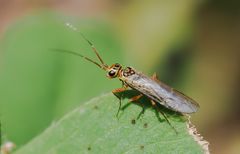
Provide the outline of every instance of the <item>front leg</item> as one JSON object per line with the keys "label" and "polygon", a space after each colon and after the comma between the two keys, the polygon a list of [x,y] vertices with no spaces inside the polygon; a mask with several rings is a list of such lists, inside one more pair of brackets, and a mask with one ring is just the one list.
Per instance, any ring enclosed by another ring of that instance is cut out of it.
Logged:
{"label": "front leg", "polygon": [[117,112],[116,117],[118,117],[119,112],[121,108],[121,104],[122,94],[119,95],[121,96],[117,95],[117,93],[121,93],[127,90],[128,86],[124,84],[123,83],[123,87],[121,88],[116,89],[111,92],[119,99],[119,107]]}

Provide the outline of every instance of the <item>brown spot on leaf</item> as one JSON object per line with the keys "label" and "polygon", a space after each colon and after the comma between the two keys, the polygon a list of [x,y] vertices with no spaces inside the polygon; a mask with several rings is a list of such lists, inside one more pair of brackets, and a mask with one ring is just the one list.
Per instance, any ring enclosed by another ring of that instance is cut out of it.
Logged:
{"label": "brown spot on leaf", "polygon": [[88,148],[88,151],[92,150],[91,149],[90,145]]}
{"label": "brown spot on leaf", "polygon": [[133,125],[136,124],[136,120],[134,119],[132,119],[131,122]]}

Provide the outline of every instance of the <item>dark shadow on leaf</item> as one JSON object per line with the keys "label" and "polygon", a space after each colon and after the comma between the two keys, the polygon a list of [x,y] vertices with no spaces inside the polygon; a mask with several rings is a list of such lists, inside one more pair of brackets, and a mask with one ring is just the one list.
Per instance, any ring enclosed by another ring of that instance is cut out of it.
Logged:
{"label": "dark shadow on leaf", "polygon": [[[121,110],[123,111],[129,107],[131,105],[137,105],[141,107],[142,109],[140,113],[138,114],[137,119],[138,119],[142,116],[144,116],[144,113],[146,109],[151,108],[155,110],[156,116],[158,118],[159,122],[162,122],[166,120],[163,117],[161,118],[157,109],[154,108],[151,104],[150,99],[146,96],[145,95],[137,101],[133,102],[130,102],[122,105]],[[165,113],[167,117],[171,116],[172,117],[177,117],[179,118],[174,118],[175,120],[180,121],[185,121],[185,120],[182,113],[176,112],[169,109],[158,103],[157,104],[158,109]],[[130,101],[130,99],[137,95],[141,94],[141,93],[137,91],[132,89],[129,89],[116,95],[121,96],[122,100],[127,99]]]}

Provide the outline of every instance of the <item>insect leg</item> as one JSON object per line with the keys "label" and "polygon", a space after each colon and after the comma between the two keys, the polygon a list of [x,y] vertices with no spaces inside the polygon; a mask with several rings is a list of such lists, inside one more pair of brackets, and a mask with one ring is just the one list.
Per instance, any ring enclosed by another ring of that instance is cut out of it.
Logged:
{"label": "insect leg", "polygon": [[153,75],[152,74],[152,79],[156,81],[158,80],[158,77],[155,71]]}
{"label": "insect leg", "polygon": [[141,94],[136,96],[135,96],[131,98],[129,102],[133,102],[138,100],[144,95]]}
{"label": "insect leg", "polygon": [[173,126],[170,122],[167,117],[164,113],[164,112],[161,111],[153,100],[150,100],[152,104],[152,106],[154,106],[156,110],[156,111],[160,112],[163,116],[164,118],[167,122],[174,130],[176,133],[177,134],[178,134],[177,130],[176,130],[174,126],[173,128]]}
{"label": "insect leg", "polygon": [[124,85],[124,83],[122,88],[120,88],[116,89],[111,92],[119,99],[119,107],[117,112],[116,117],[118,117],[119,112],[121,108],[121,104],[123,103],[121,103],[122,95],[121,93],[120,96],[116,94],[119,93],[123,92],[127,89],[127,85]]}
{"label": "insect leg", "polygon": [[[136,96],[135,96],[130,99],[129,103],[138,101],[143,95],[144,94],[140,94]],[[142,110],[139,114],[137,118],[138,120],[141,116],[145,111],[144,105],[141,103],[139,104],[142,106]]]}

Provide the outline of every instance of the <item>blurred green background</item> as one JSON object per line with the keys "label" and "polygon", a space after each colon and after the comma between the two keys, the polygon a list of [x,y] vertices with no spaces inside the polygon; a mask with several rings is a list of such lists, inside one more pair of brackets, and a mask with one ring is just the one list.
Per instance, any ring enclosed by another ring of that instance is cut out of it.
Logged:
{"label": "blurred green background", "polygon": [[65,26],[66,21],[72,24],[94,43],[106,63],[111,64],[117,62],[127,66],[132,66],[148,75],[156,71],[161,80],[192,97],[200,104],[201,108],[192,118],[199,131],[210,143],[210,150],[214,153],[238,153],[240,144],[240,127],[239,123],[240,109],[239,101],[240,69],[239,52],[240,36],[240,3],[236,1],[213,0],[200,2],[188,0],[176,1],[178,0],[168,1],[159,0],[141,1],[127,0],[123,1],[111,0],[104,0],[100,1],[94,0],[85,1],[81,0],[60,1],[48,0],[37,1],[19,0],[1,0],[0,5],[0,112],[2,126],[3,140],[10,140],[14,142],[20,147],[47,128],[52,123],[77,106],[93,97],[110,91],[121,86],[119,80],[110,80],[105,77],[105,72],[78,57],[62,53],[55,53],[50,50],[54,48],[72,50],[80,53],[93,59],[97,59],[88,44],[81,37],[79,33]]}

